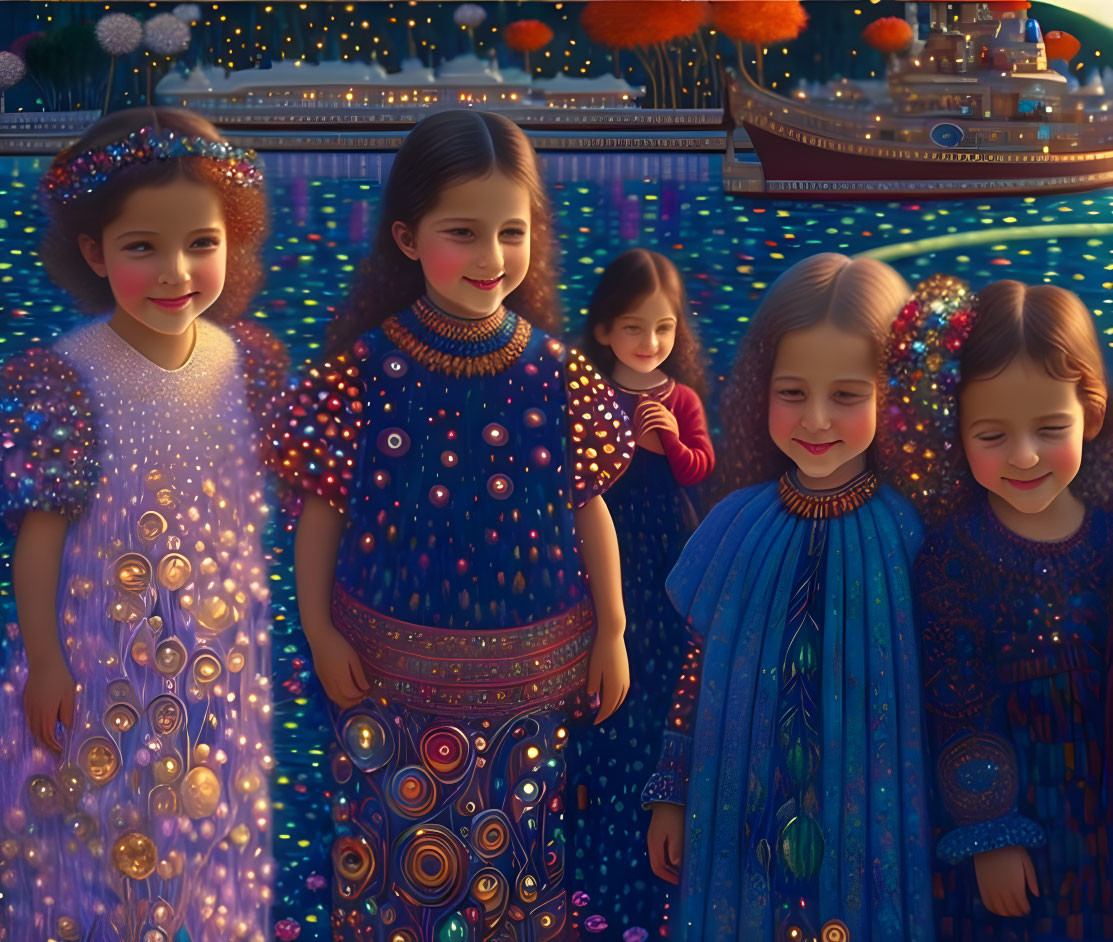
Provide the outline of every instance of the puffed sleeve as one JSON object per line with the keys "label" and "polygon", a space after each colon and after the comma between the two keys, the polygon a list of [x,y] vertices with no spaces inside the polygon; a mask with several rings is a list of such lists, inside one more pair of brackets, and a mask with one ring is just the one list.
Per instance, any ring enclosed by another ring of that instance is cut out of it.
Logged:
{"label": "puffed sleeve", "polygon": [[569,463],[572,470],[573,502],[580,509],[593,498],[602,494],[624,473],[633,455],[633,439],[628,418],[616,402],[614,393],[593,365],[578,351],[569,348],[564,368],[569,434]]}
{"label": "puffed sleeve", "polygon": [[317,494],[343,513],[347,512],[351,483],[354,477],[365,398],[365,387],[360,375],[361,353],[358,342],[355,348],[319,365],[308,368],[295,387],[275,403],[268,438],[267,462],[283,481],[295,488]]}
{"label": "puffed sleeve", "polygon": [[659,429],[658,434],[673,476],[680,486],[694,486],[705,480],[714,468],[715,457],[703,406],[694,390],[681,384],[676,384],[670,405],[678,426],[678,433]]}
{"label": "puffed sleeve", "polygon": [[698,699],[702,666],[702,645],[694,640],[689,645],[675,688],[656,769],[643,790],[641,800],[643,807],[659,802],[685,804],[692,748],[694,720]]}
{"label": "puffed sleeve", "polygon": [[994,661],[987,642],[988,617],[978,617],[979,588],[963,581],[977,578],[949,548],[946,530],[928,537],[914,567],[916,602],[924,649],[925,711],[940,793],[946,813],[936,855],[950,864],[969,856],[1008,846],[1036,847],[1045,842],[1042,827],[1017,812],[1019,779],[1016,753],[1008,737],[1004,702],[993,672]]}
{"label": "puffed sleeve", "polygon": [[11,528],[17,528],[26,510],[39,510],[59,513],[72,520],[81,515],[98,481],[96,428],[90,398],[75,370],[59,355],[45,348],[35,348],[9,360],[0,371],[0,454],[3,464],[3,487],[0,491],[0,511]]}

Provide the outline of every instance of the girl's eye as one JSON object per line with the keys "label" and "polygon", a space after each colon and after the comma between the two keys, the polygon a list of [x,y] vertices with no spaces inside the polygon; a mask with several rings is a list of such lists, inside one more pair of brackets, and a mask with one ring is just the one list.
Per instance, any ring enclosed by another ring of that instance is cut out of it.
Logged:
{"label": "girl's eye", "polygon": [[211,248],[219,246],[219,239],[209,236],[208,236],[195,239],[191,247],[196,248]]}
{"label": "girl's eye", "polygon": [[1003,433],[996,432],[994,433],[985,433],[975,436],[978,441],[989,444],[995,443],[1001,441],[1004,437]]}
{"label": "girl's eye", "polygon": [[446,230],[447,233],[454,236],[462,238],[469,237],[472,235],[472,230],[465,228],[453,228],[455,229]]}
{"label": "girl's eye", "polygon": [[840,402],[844,404],[852,404],[863,401],[868,397],[864,394],[845,391],[839,391],[835,393],[835,398]]}
{"label": "girl's eye", "polygon": [[641,328],[637,325],[631,325],[626,325],[622,328],[625,332],[633,334],[640,332]]}
{"label": "girl's eye", "polygon": [[779,397],[786,401],[796,401],[804,399],[804,392],[800,389],[782,389],[777,392]]}
{"label": "girl's eye", "polygon": [[658,333],[666,334],[673,333],[674,329],[673,325],[664,325],[657,328]]}
{"label": "girl's eye", "polygon": [[1049,426],[1041,428],[1040,431],[1049,435],[1057,437],[1062,433],[1070,429],[1070,425],[1063,425],[1061,426]]}
{"label": "girl's eye", "polygon": [[526,233],[524,229],[516,228],[502,230],[502,237],[510,239],[521,239],[525,237]]}
{"label": "girl's eye", "polygon": [[137,252],[149,251],[152,247],[150,243],[145,241],[140,241],[131,243],[124,246],[124,251]]}

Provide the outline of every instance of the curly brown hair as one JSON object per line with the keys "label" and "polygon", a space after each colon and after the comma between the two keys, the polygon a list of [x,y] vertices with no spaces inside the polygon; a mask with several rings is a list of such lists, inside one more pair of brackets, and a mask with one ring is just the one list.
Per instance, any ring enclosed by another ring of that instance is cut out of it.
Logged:
{"label": "curly brown hair", "polygon": [[779,341],[785,334],[825,323],[872,340],[881,372],[890,326],[912,292],[902,277],[887,264],[867,257],[852,259],[836,253],[821,253],[799,261],[780,275],[766,293],[743,340],[724,393],[720,410],[725,441],[718,492],[721,496],[739,488],[775,479],[791,467],[791,460],[773,443],[768,430],[770,386]]}
{"label": "curly brown hair", "polygon": [[672,261],[660,253],[640,247],[626,251],[611,261],[604,271],[589,303],[588,314],[579,348],[604,374],[611,375],[615,364],[613,348],[596,340],[595,331],[596,327],[609,328],[619,316],[638,307],[643,301],[658,290],[663,292],[676,318],[675,342],[672,350],[659,369],[675,380],[694,389],[702,400],[706,398],[707,387],[702,346],[690,322],[688,298],[681,275]]}
{"label": "curly brown hair", "polygon": [[[262,188],[240,186],[228,181],[218,163],[202,156],[189,156],[170,160],[154,160],[121,168],[91,193],[64,204],[40,193],[49,222],[38,251],[49,277],[75,299],[83,310],[95,315],[112,311],[115,301],[108,281],[91,270],[80,250],[78,236],[85,234],[99,241],[104,228],[116,219],[127,196],[141,188],[162,186],[181,178],[215,187],[221,201],[227,234],[227,277],[222,293],[202,316],[225,324],[239,319],[263,283],[262,247],[269,230],[267,199]],[[187,110],[163,107],[141,107],[118,111],[97,121],[72,146],[61,151],[52,162],[52,168],[67,163],[85,150],[98,149],[124,139],[142,127],[171,130],[183,136],[222,142],[220,133],[210,122]]]}
{"label": "curly brown hair", "polygon": [[[1041,365],[1053,379],[1075,383],[1084,418],[1083,463],[1070,489],[1082,500],[1109,507],[1113,499],[1113,423],[1104,421],[1110,392],[1094,320],[1080,298],[1069,290],[1046,284],[1029,286],[1014,280],[1001,280],[979,291],[974,301],[972,326],[960,354],[960,381],[957,391],[959,412],[964,382],[991,378],[1006,368],[1019,355]],[[970,499],[980,493],[963,459],[959,470]]]}
{"label": "curly brown hair", "polygon": [[391,227],[399,220],[412,230],[434,208],[445,189],[498,171],[526,188],[530,201],[530,265],[522,284],[506,298],[506,306],[538,328],[554,335],[560,333],[562,318],[556,288],[556,249],[552,226],[552,210],[543,183],[536,153],[525,134],[511,120],[493,113],[458,108],[435,113],[423,119],[408,134],[396,156],[382,195],[378,224],[370,253],[360,262],[345,309],[329,324],[327,346],[330,354],[344,350],[361,335],[408,307],[425,292],[425,281],[420,262],[407,257],[396,244]]}

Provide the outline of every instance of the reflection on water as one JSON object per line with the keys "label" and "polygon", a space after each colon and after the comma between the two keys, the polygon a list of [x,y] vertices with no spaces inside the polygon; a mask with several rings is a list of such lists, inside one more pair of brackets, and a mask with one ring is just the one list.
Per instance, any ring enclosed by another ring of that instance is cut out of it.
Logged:
{"label": "reflection on water", "polygon": [[[683,272],[715,376],[723,375],[764,287],[793,262],[819,251],[880,252],[912,283],[938,270],[960,275],[976,287],[1005,276],[1057,284],[1078,292],[1093,312],[1113,367],[1113,191],[1067,196],[912,203],[819,203],[728,198],[722,195],[718,156],[705,154],[555,153],[541,157],[553,202],[561,250],[562,298],[569,332],[579,327],[597,277],[611,257],[637,244],[668,253]],[[380,189],[393,155],[304,152],[265,155],[274,219],[267,255],[268,281],[250,313],[284,338],[296,362],[319,355],[325,325],[341,303],[355,267],[370,241]],[[328,938],[328,890],[320,875],[328,875],[329,817],[325,774],[330,735],[295,614],[290,537],[277,524],[269,534],[275,604],[275,687],[278,772],[272,784],[275,804],[275,849],[280,865],[275,919],[294,917],[302,924],[302,941]],[[45,276],[34,250],[44,221],[33,194],[49,159],[0,157],[0,357],[52,338],[83,320]],[[14,621],[9,583],[0,585],[6,620]]]}

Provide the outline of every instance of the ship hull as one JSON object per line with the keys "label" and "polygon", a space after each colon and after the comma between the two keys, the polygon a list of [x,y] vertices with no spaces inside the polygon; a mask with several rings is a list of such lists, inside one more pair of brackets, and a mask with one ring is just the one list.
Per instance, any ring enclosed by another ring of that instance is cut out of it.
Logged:
{"label": "ship hull", "polygon": [[874,144],[845,141],[766,120],[760,126],[743,118],[743,125],[760,160],[764,179],[756,179],[751,165],[749,169],[728,159],[724,161],[724,190],[735,193],[778,198],[860,199],[945,198],[969,196],[1077,192],[1113,185],[1113,150],[1089,153],[1047,154],[1040,152],[950,150],[919,148],[881,142]]}

